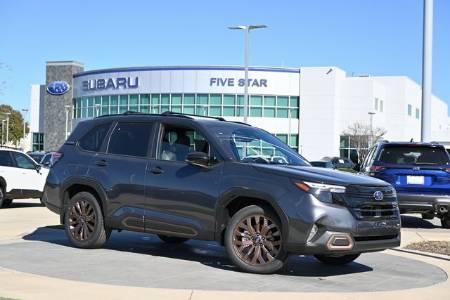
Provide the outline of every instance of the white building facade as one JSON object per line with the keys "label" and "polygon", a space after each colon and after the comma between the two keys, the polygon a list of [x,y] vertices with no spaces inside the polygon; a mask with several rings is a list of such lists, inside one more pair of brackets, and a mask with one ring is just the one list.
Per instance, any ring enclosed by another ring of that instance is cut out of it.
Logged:
{"label": "white building facade", "polygon": [[[342,133],[351,125],[355,123],[370,124],[369,112],[373,112],[373,126],[386,129],[385,139],[404,141],[412,139],[420,140],[421,97],[420,86],[405,76],[391,77],[348,77],[344,71],[336,67],[277,68],[259,67],[251,67],[249,73],[249,112],[248,123],[266,130],[276,135],[310,160],[317,160],[324,156],[349,156],[352,151],[346,143]],[[144,67],[124,68],[84,71],[73,74],[69,82],[73,99],[73,104],[69,121],[73,127],[81,120],[107,114],[116,114],[132,111],[147,113],[160,113],[167,111],[182,113],[222,117],[229,120],[243,121],[244,93],[244,70],[240,67],[208,66],[185,66],[183,67]],[[450,121],[447,104],[436,97],[433,97],[432,137],[437,141],[450,141]],[[37,115],[39,119],[46,118],[45,110],[51,111],[51,106],[37,111],[36,97],[38,88],[34,87],[32,94],[31,116]],[[58,95],[47,94],[43,97],[40,89],[40,101],[57,101]],[[62,63],[49,62],[54,66]],[[43,144],[41,148],[50,151]],[[39,129],[41,134],[49,134]],[[53,74],[52,78],[59,78]]]}

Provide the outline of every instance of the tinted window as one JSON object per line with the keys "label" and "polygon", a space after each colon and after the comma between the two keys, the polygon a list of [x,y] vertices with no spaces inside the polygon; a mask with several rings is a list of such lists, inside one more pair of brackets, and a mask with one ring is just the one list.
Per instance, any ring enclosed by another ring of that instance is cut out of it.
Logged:
{"label": "tinted window", "polygon": [[18,168],[29,169],[35,169],[35,164],[31,159],[20,153],[13,153],[14,158],[17,166]]}
{"label": "tinted window", "polygon": [[13,162],[11,158],[10,153],[9,151],[0,151],[0,166],[12,167],[13,166]]}
{"label": "tinted window", "polygon": [[433,165],[446,165],[450,164],[450,160],[448,155],[443,148],[438,147],[416,146],[386,146],[382,151],[378,160],[385,163],[393,164],[397,164],[412,165],[416,164]]}
{"label": "tinted window", "polygon": [[162,139],[160,148],[158,158],[162,160],[185,161],[187,154],[194,152],[203,152],[208,154],[210,150],[208,141],[204,137],[201,133],[192,129],[187,128],[170,126],[165,126],[164,133]]}
{"label": "tinted window", "polygon": [[147,156],[149,141],[152,129],[152,123],[118,123],[113,132],[110,139],[108,147],[108,153],[115,154],[143,157]]}
{"label": "tinted window", "polygon": [[95,152],[99,151],[104,139],[106,136],[110,126],[110,123],[106,123],[108,124],[103,124],[95,127],[92,129],[84,136],[79,140],[79,145],[82,149],[90,151],[95,151]]}

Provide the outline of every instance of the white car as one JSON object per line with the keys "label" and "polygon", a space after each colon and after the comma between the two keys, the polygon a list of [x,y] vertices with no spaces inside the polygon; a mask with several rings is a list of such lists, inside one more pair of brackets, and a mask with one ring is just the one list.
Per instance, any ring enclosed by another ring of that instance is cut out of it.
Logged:
{"label": "white car", "polygon": [[7,205],[11,204],[12,200],[15,199],[41,198],[46,180],[49,170],[40,166],[28,155],[16,150],[0,148],[0,208]]}

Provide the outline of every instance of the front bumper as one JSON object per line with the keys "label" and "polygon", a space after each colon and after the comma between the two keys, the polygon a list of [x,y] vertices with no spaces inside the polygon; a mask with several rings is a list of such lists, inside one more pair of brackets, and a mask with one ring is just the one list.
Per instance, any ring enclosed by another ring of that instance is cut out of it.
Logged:
{"label": "front bumper", "polygon": [[[391,248],[399,247],[401,240],[401,223],[399,211],[389,218],[380,216],[363,219],[356,217],[350,208],[342,206],[323,203],[312,197],[302,202],[301,206],[297,207],[299,219],[290,219],[289,235],[285,243],[286,249],[290,253],[310,255],[319,254],[325,255],[330,254],[347,254],[380,251]],[[317,225],[317,231],[314,235],[310,236],[311,230]],[[342,238],[344,236],[348,237],[349,243],[345,244]],[[334,237],[338,237],[338,242],[334,245],[332,244]]]}
{"label": "front bumper", "polygon": [[445,208],[450,209],[450,195],[434,195],[414,193],[408,193],[398,192],[397,195],[400,210],[404,213],[409,212],[435,212],[439,213],[440,209]]}

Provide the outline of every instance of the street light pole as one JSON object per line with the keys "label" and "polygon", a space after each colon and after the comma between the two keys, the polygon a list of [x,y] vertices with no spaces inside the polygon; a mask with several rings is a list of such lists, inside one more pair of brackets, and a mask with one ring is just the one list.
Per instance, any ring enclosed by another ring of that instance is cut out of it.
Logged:
{"label": "street light pole", "polygon": [[424,0],[423,19],[423,46],[422,69],[422,101],[421,124],[421,142],[429,142],[431,139],[431,101],[432,93],[431,89],[432,83],[432,44],[433,22],[433,0]]}
{"label": "street light pole", "polygon": [[96,117],[100,116],[99,115],[100,106],[102,105],[98,104],[95,104],[96,112]]}
{"label": "street light pole", "polygon": [[[10,112],[2,112],[1,114],[5,115],[6,117],[6,140],[5,144],[7,144],[9,140],[9,118],[11,114]],[[3,136],[3,133],[2,134]]]}
{"label": "street light pole", "polygon": [[69,116],[68,118],[69,111],[71,107],[70,105],[65,105],[65,118],[66,116],[65,125],[65,138],[67,141],[68,133],[68,122]]}
{"label": "street light pole", "polygon": [[373,142],[373,116],[377,113],[373,112],[368,112],[368,113],[370,117],[370,134],[369,145],[369,149],[372,146]]}
{"label": "street light pole", "polygon": [[245,79],[244,88],[244,123],[247,123],[248,117],[248,79],[249,57],[249,38],[250,30],[263,28],[267,28],[267,26],[265,25],[241,25],[237,26],[233,26],[227,28],[234,30],[244,30],[244,68],[245,76],[244,74]]}
{"label": "street light pole", "polygon": [[1,143],[3,147],[4,143],[4,126],[5,128],[4,124],[6,121],[7,120],[2,120],[2,130]]}
{"label": "street light pole", "polygon": [[[26,133],[26,125],[25,118],[23,118],[23,139],[25,139]],[[29,110],[27,109],[22,109],[22,112],[24,112],[24,114],[28,113]]]}

